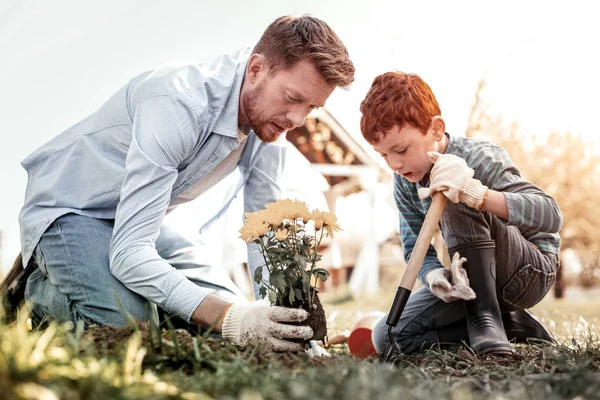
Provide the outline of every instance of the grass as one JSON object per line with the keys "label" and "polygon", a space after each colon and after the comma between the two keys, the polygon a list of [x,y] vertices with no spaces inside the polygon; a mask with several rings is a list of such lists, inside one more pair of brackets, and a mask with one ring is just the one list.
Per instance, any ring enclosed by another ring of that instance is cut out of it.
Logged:
{"label": "grass", "polygon": [[[242,351],[208,337],[192,337],[185,331],[161,330],[144,324],[127,328],[93,327],[85,332],[80,328],[52,324],[44,331],[28,331],[26,313],[13,325],[0,324],[0,391],[2,399],[245,399],[384,399],[395,398],[418,399],[600,399],[600,346],[596,319],[600,314],[600,299],[571,302],[546,299],[533,310],[552,328],[560,342],[553,346],[534,346],[516,345],[516,355],[510,358],[478,357],[462,346],[448,350],[432,349],[420,354],[403,357],[394,365],[380,363],[376,360],[357,360],[350,356],[345,345],[330,347],[331,358],[309,358],[302,354],[277,354],[254,348]],[[354,321],[364,312],[375,310],[387,311],[394,290],[383,290],[391,295],[352,299],[342,293],[324,293],[323,301],[329,317],[330,335],[350,329]]]}

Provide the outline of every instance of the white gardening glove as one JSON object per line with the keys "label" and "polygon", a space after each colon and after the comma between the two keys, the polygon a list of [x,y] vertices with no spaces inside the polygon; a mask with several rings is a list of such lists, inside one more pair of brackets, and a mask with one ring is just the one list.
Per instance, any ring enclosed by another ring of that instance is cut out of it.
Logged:
{"label": "white gardening glove", "polygon": [[466,262],[466,258],[460,256],[458,252],[453,255],[451,268],[439,268],[427,274],[426,280],[432,293],[442,300],[447,303],[455,301],[460,299],[465,300],[472,300],[476,297],[475,293],[469,286],[469,282],[466,271],[461,265]]}
{"label": "white gardening glove", "polygon": [[480,210],[487,195],[488,188],[478,180],[473,178],[474,170],[467,165],[464,159],[450,154],[442,154],[432,151],[428,153],[430,161],[434,164],[430,176],[430,184],[428,188],[420,188],[418,192],[420,198],[426,198],[431,196],[435,192],[442,191],[447,198],[456,204],[461,202],[470,207]]}
{"label": "white gardening glove", "polygon": [[223,338],[242,348],[252,343],[264,343],[271,349],[275,351],[303,351],[303,345],[284,339],[310,339],[313,334],[312,328],[305,326],[291,325],[280,322],[301,322],[309,316],[305,310],[275,306],[271,306],[266,299],[249,303],[234,303],[225,314],[222,326],[222,334]]}

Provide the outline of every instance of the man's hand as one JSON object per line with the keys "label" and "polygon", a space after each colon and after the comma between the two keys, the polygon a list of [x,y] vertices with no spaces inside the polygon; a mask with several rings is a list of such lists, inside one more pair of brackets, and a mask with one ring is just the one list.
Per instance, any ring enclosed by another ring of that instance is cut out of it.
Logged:
{"label": "man's hand", "polygon": [[295,343],[284,339],[310,339],[314,332],[307,326],[288,325],[280,322],[301,322],[309,316],[306,310],[272,306],[265,300],[248,303],[234,303],[229,309],[225,315],[222,326],[222,334],[223,338],[243,348],[252,343],[262,342],[274,351],[304,351],[302,343]]}
{"label": "man's hand", "polygon": [[464,300],[473,300],[476,296],[473,290],[469,287],[469,283],[466,271],[461,265],[466,262],[466,258],[460,256],[458,252],[454,254],[451,268],[439,268],[428,273],[426,280],[433,294],[442,300],[447,303],[461,299]]}
{"label": "man's hand", "polygon": [[425,198],[430,196],[435,192],[440,191],[455,204],[461,202],[473,208],[479,210],[484,202],[488,188],[479,181],[473,178],[474,170],[468,166],[462,158],[449,154],[441,154],[433,151],[428,153],[430,160],[434,164],[430,176],[430,184],[429,188],[423,188],[419,189],[419,198]]}

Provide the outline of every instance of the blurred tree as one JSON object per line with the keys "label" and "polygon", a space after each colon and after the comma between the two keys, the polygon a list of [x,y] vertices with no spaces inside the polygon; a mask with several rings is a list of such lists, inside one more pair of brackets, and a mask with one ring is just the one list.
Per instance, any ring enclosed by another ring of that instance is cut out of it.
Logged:
{"label": "blurred tree", "polygon": [[[588,277],[586,285],[592,285],[600,273],[600,209],[596,195],[600,185],[600,158],[597,147],[583,139],[581,135],[570,132],[552,132],[545,136],[524,133],[519,130],[518,124],[504,124],[501,117],[491,112],[483,100],[482,93],[486,85],[485,80],[480,79],[466,129],[466,136],[489,140],[503,147],[521,170],[523,177],[541,188],[555,198],[563,214],[564,223],[561,231],[562,249],[571,248],[577,252],[582,262],[583,269],[581,277]],[[559,274],[555,288],[555,297],[562,297],[564,288],[562,276],[564,267],[559,269]]]}

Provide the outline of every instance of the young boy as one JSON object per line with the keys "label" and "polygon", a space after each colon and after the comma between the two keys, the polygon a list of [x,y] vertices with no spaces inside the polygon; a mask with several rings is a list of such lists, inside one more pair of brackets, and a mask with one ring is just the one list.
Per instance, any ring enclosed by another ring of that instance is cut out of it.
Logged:
{"label": "young boy", "polygon": [[[376,77],[361,106],[361,130],[365,138],[395,172],[394,195],[400,214],[400,232],[405,259],[409,259],[431,201],[433,192],[441,191],[450,199],[440,220],[440,227],[454,264],[474,292],[453,290],[463,279],[441,265],[431,245],[418,275],[424,287],[412,294],[393,333],[393,338],[404,352],[416,351],[434,344],[468,342],[476,353],[511,354],[513,349],[508,340],[525,341],[531,338],[553,341],[552,337],[527,309],[535,305],[546,295],[556,278],[560,240],[558,233],[562,224],[562,215],[555,200],[539,188],[522,178],[519,170],[504,149],[489,142],[456,136],[448,134],[436,99],[429,86],[418,75],[399,72],[389,72]],[[390,347],[385,316],[373,330],[373,343],[380,354]]]}

